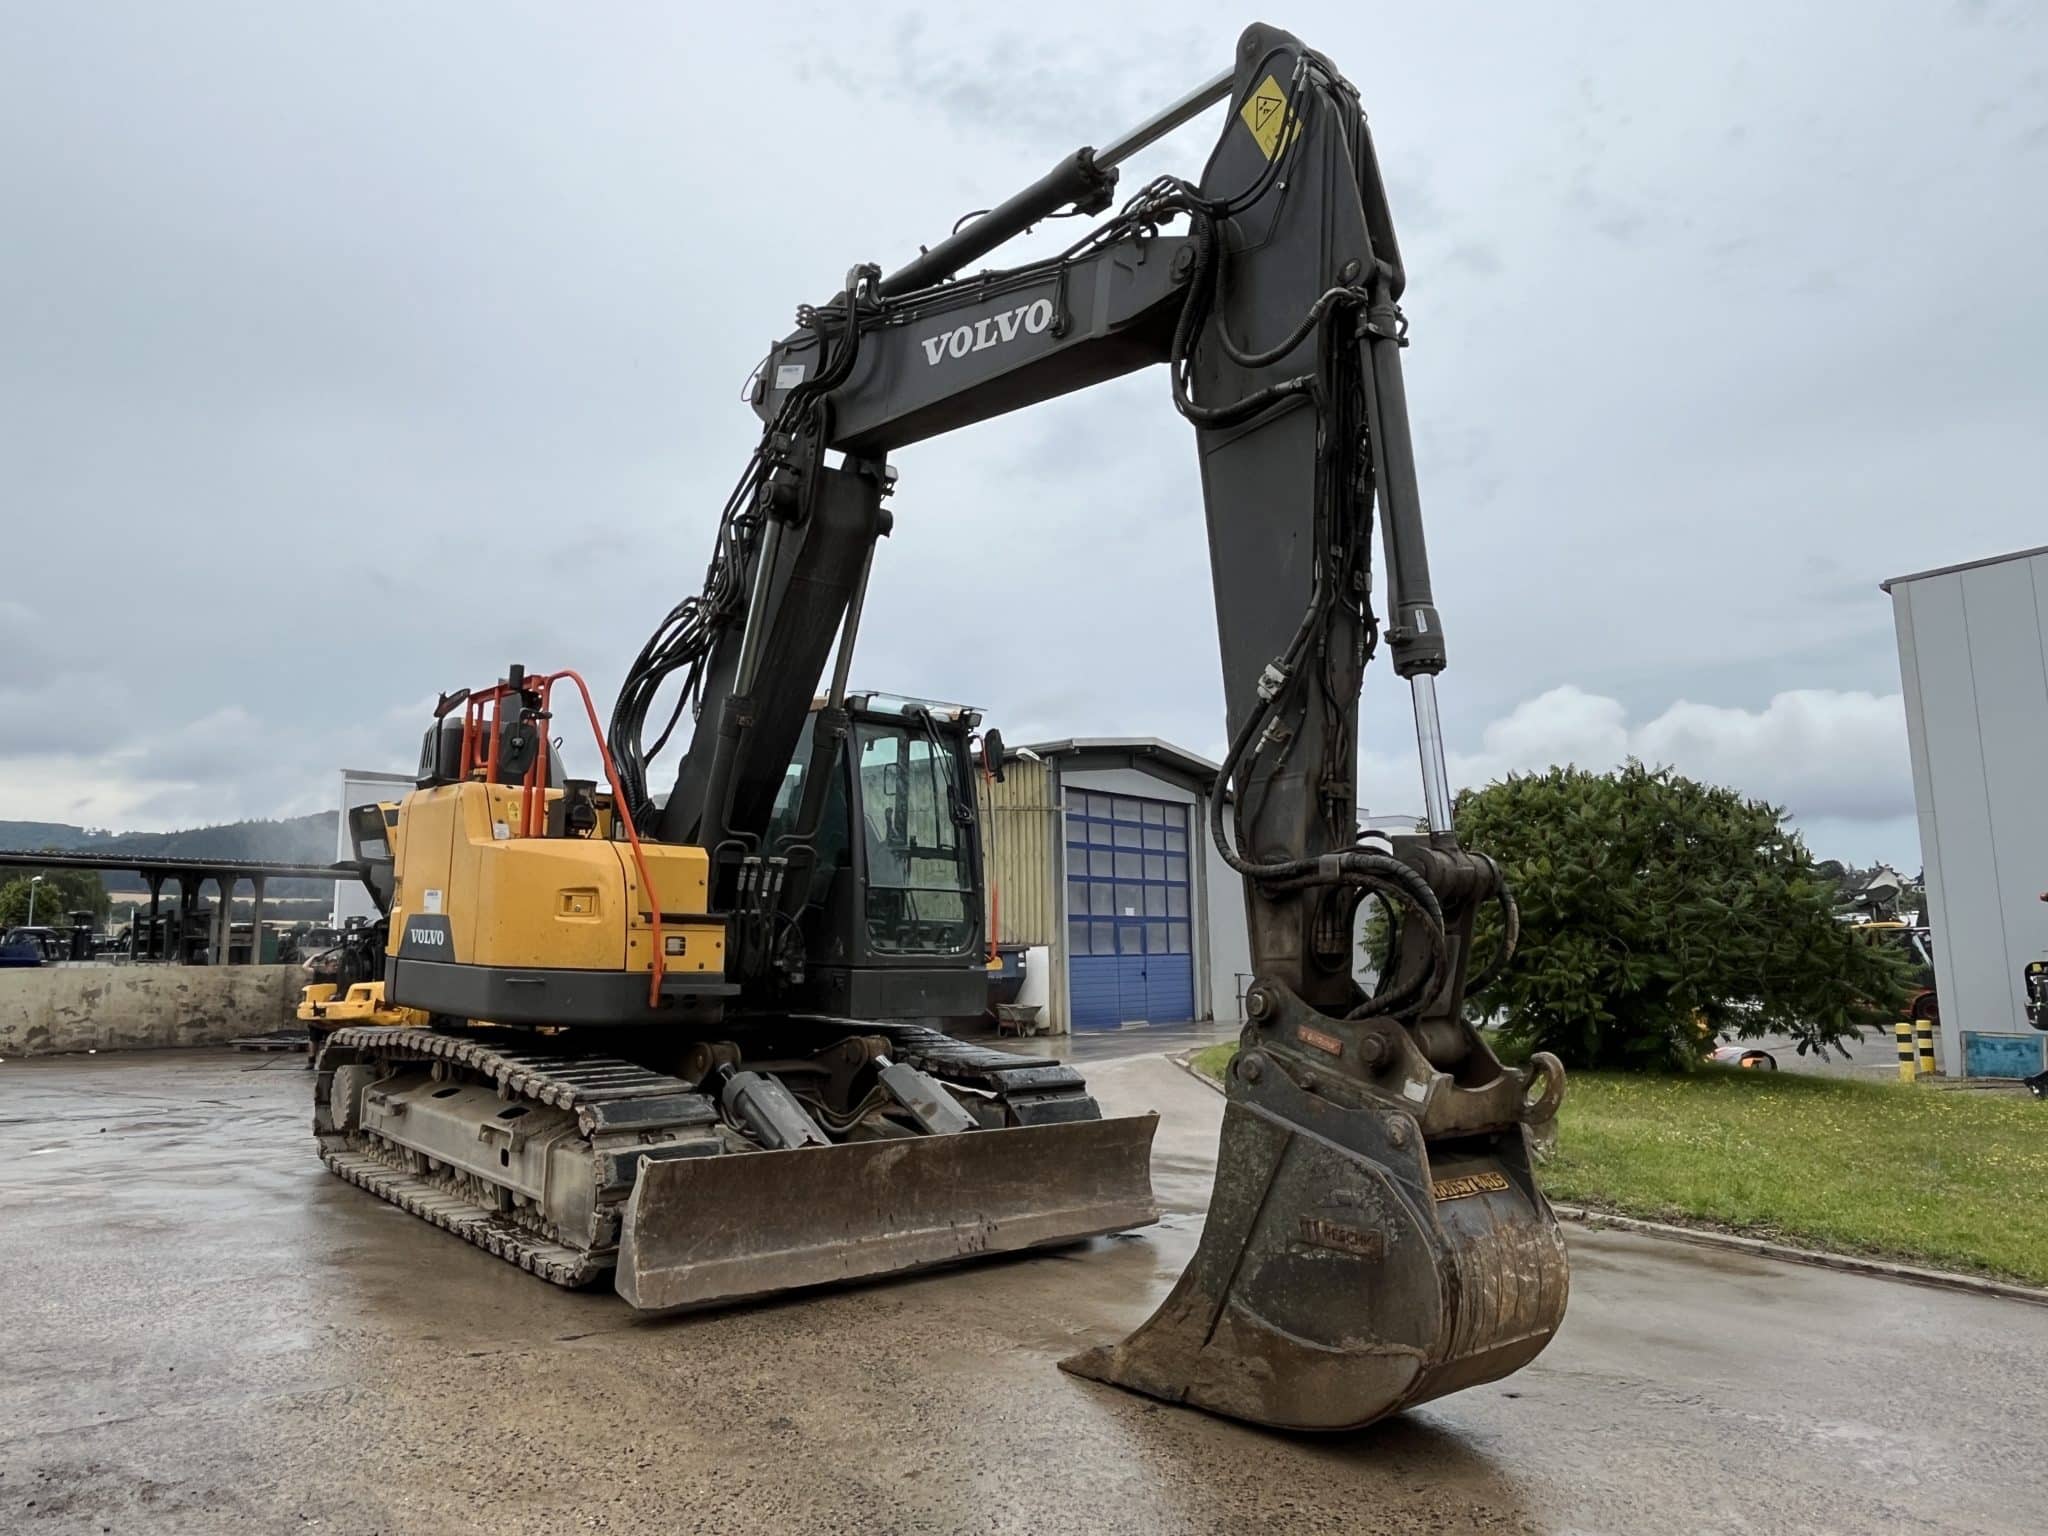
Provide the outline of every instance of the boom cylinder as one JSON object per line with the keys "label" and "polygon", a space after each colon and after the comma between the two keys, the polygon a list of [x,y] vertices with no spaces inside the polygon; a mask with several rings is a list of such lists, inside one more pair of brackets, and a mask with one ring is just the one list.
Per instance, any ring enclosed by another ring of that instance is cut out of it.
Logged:
{"label": "boom cylinder", "polygon": [[936,284],[1048,216],[1070,205],[1085,213],[1099,212],[1108,206],[1117,181],[1115,172],[1097,165],[1091,148],[1082,147],[1036,181],[883,279],[877,291],[886,299]]}
{"label": "boom cylinder", "polygon": [[1097,151],[1086,146],[1063,160],[1039,180],[974,220],[882,281],[879,292],[885,299],[932,285],[956,273],[968,263],[1071,204],[1079,213],[1095,213],[1107,208],[1117,182],[1116,166],[1224,99],[1231,89],[1232,73],[1226,69]]}

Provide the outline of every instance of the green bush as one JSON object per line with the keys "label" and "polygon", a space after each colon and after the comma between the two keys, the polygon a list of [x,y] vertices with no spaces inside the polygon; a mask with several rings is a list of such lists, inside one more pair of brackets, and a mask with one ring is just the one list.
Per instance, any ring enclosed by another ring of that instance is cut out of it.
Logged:
{"label": "green bush", "polygon": [[[1777,807],[1633,762],[1616,772],[1593,773],[1567,767],[1507,779],[1458,797],[1459,842],[1500,860],[1521,909],[1521,938],[1515,963],[1472,1004],[1477,1011],[1501,1011],[1508,1040],[1557,1053],[1568,1065],[1628,1069],[1689,1069],[1715,1037],[1793,1036],[1803,1050],[1818,1050],[1899,1015],[1908,991],[1903,958],[1833,917],[1834,889]],[[1492,952],[1498,927],[1490,912],[1475,940],[1475,968]]]}

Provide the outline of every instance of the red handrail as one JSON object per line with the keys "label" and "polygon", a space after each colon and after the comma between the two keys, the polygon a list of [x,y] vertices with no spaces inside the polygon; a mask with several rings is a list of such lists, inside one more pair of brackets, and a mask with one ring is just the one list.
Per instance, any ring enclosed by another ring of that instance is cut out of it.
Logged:
{"label": "red handrail", "polygon": [[[573,682],[581,696],[612,794],[614,813],[625,828],[639,877],[649,903],[653,952],[649,999],[649,1008],[660,1008],[661,987],[665,971],[665,948],[661,925],[661,902],[628,803],[586,683],[574,669],[564,669],[541,678],[543,710],[547,708],[553,684],[564,677]],[[540,762],[546,761],[544,747]]]}
{"label": "red handrail", "polygon": [[989,928],[987,939],[987,961],[991,966],[999,962],[1000,904],[999,876],[987,866],[986,853],[994,851],[994,825],[996,809],[994,793],[995,773],[988,755],[987,740],[984,735],[981,768],[987,790],[988,820],[982,837],[985,851],[984,870],[990,896]]}
{"label": "red handrail", "polygon": [[[540,689],[542,716],[549,714],[553,684],[565,678],[574,683],[582,700],[613,797],[613,810],[627,834],[639,880],[649,902],[653,952],[648,1006],[659,1009],[666,962],[660,898],[625,794],[586,682],[572,668],[526,679]],[[481,765],[486,783],[496,783],[500,735],[497,716],[503,699],[519,691],[504,682],[472,694],[465,705],[461,773],[465,780]],[[549,745],[544,719],[534,760],[521,780],[520,836],[541,836],[545,830]],[[478,732],[488,729],[488,750],[485,762],[478,765],[474,748]],[[485,706],[490,706],[492,719],[484,721]]]}

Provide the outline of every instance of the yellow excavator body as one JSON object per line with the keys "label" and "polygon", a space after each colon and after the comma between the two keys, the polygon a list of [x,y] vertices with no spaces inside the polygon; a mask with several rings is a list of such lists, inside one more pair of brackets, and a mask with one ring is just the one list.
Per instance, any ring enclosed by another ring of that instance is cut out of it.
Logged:
{"label": "yellow excavator body", "polygon": [[420,1010],[391,1006],[385,1002],[383,981],[350,983],[345,989],[334,983],[316,983],[303,987],[296,1018],[317,1031],[328,1031],[350,1025],[368,1025],[417,1028],[426,1026],[429,1016]]}
{"label": "yellow excavator body", "polygon": [[[725,927],[707,908],[708,857],[701,848],[648,843],[642,849],[653,893],[643,888],[631,847],[608,837],[519,837],[511,834],[521,812],[519,787],[470,781],[413,791],[402,800],[395,835],[395,894],[390,914],[392,954],[439,947],[441,963],[522,970],[547,969],[647,974],[653,965],[653,899],[658,896],[667,971],[722,975]],[[409,944],[409,935],[444,934],[438,944]],[[446,925],[418,925],[416,919],[442,919]],[[549,790],[549,804],[559,803],[562,791]]]}

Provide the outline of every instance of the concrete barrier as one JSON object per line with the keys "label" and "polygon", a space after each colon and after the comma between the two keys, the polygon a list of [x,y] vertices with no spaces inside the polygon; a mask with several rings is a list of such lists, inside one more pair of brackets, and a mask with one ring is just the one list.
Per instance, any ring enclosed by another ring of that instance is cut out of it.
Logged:
{"label": "concrete barrier", "polygon": [[299,965],[203,967],[164,964],[55,966],[0,970],[0,1058],[69,1052],[217,1044],[235,1037],[272,1030],[290,1022],[306,975]]}

